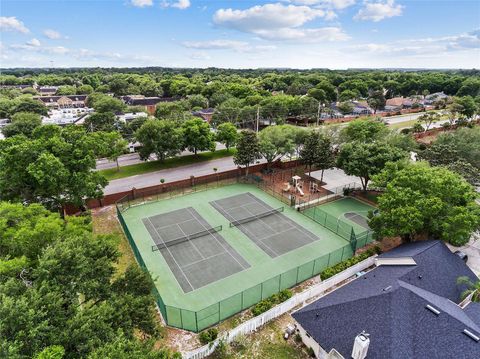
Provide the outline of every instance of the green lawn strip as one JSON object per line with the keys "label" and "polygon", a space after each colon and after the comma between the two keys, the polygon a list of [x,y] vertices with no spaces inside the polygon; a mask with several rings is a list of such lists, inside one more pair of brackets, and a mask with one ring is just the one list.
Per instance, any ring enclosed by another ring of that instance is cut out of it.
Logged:
{"label": "green lawn strip", "polygon": [[108,180],[111,180],[128,177],[145,173],[187,165],[213,160],[226,157],[233,156],[235,150],[233,149],[227,150],[223,149],[213,152],[206,152],[195,155],[190,155],[166,159],[165,161],[150,161],[127,166],[123,166],[117,171],[117,167],[98,171]]}
{"label": "green lawn strip", "polygon": [[399,129],[411,127],[416,123],[418,122],[418,119],[414,119],[414,120],[405,121],[388,125],[388,127],[395,129]]}

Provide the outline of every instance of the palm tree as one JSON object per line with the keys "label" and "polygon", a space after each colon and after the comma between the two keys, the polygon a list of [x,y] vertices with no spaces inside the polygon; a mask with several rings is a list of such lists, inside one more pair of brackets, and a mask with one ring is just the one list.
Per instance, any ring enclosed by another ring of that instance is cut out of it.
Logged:
{"label": "palm tree", "polygon": [[472,294],[471,301],[474,302],[480,302],[480,280],[476,281],[477,282],[472,282],[470,278],[466,276],[462,276],[457,279],[457,284],[466,284],[468,287],[461,295],[462,300],[466,298],[468,296]]}

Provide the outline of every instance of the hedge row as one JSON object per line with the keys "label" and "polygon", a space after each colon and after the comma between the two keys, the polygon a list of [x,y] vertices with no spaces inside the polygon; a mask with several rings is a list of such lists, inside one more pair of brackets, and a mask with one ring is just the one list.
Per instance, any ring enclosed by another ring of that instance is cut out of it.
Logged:
{"label": "hedge row", "polygon": [[362,261],[375,254],[380,254],[381,252],[380,248],[377,246],[370,249],[358,255],[337,264],[332,267],[327,268],[321,272],[320,276],[323,281],[335,275],[356,264]]}
{"label": "hedge row", "polygon": [[272,308],[272,307],[285,301],[290,298],[291,298],[292,294],[291,290],[285,289],[276,294],[273,295],[259,302],[252,308],[252,312],[254,316],[257,316],[262,313],[267,311]]}

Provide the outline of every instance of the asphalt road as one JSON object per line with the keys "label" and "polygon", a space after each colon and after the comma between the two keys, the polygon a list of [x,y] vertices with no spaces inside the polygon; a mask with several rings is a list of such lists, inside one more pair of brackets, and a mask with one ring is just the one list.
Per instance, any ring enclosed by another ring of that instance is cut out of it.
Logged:
{"label": "asphalt road", "polygon": [[109,194],[119,192],[131,190],[132,187],[141,188],[160,184],[160,179],[165,179],[165,182],[170,182],[183,179],[187,179],[191,176],[200,176],[215,173],[212,168],[217,168],[219,172],[225,171],[237,168],[237,167],[233,162],[233,157],[227,157],[209,161],[168,169],[158,171],[119,179],[110,181],[104,191],[105,194]]}
{"label": "asphalt road", "polygon": [[[138,153],[130,153],[119,157],[119,163],[120,167],[125,166],[131,165],[143,162],[139,157]],[[98,159],[96,165],[96,169],[99,170],[114,168],[116,167],[116,162],[105,159]],[[223,144],[217,143],[216,150],[221,150],[226,148]],[[188,151],[184,151],[178,156],[183,156],[192,155],[193,153]],[[149,160],[156,160],[156,156],[152,155]]]}

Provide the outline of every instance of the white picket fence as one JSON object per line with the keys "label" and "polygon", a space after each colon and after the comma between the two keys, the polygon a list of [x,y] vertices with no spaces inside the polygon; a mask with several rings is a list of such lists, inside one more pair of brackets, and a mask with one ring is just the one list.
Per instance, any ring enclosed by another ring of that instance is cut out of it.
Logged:
{"label": "white picket fence", "polygon": [[376,255],[364,260],[336,275],[311,287],[304,291],[293,296],[286,301],[263,313],[245,322],[218,338],[213,342],[191,351],[182,353],[183,359],[201,359],[206,357],[214,352],[217,345],[222,341],[228,343],[232,342],[235,338],[241,335],[245,335],[253,332],[271,320],[276,318],[300,305],[304,307],[310,299],[322,296],[325,291],[335,286],[339,283],[351,277],[357,273],[364,270],[369,267],[374,266]]}

